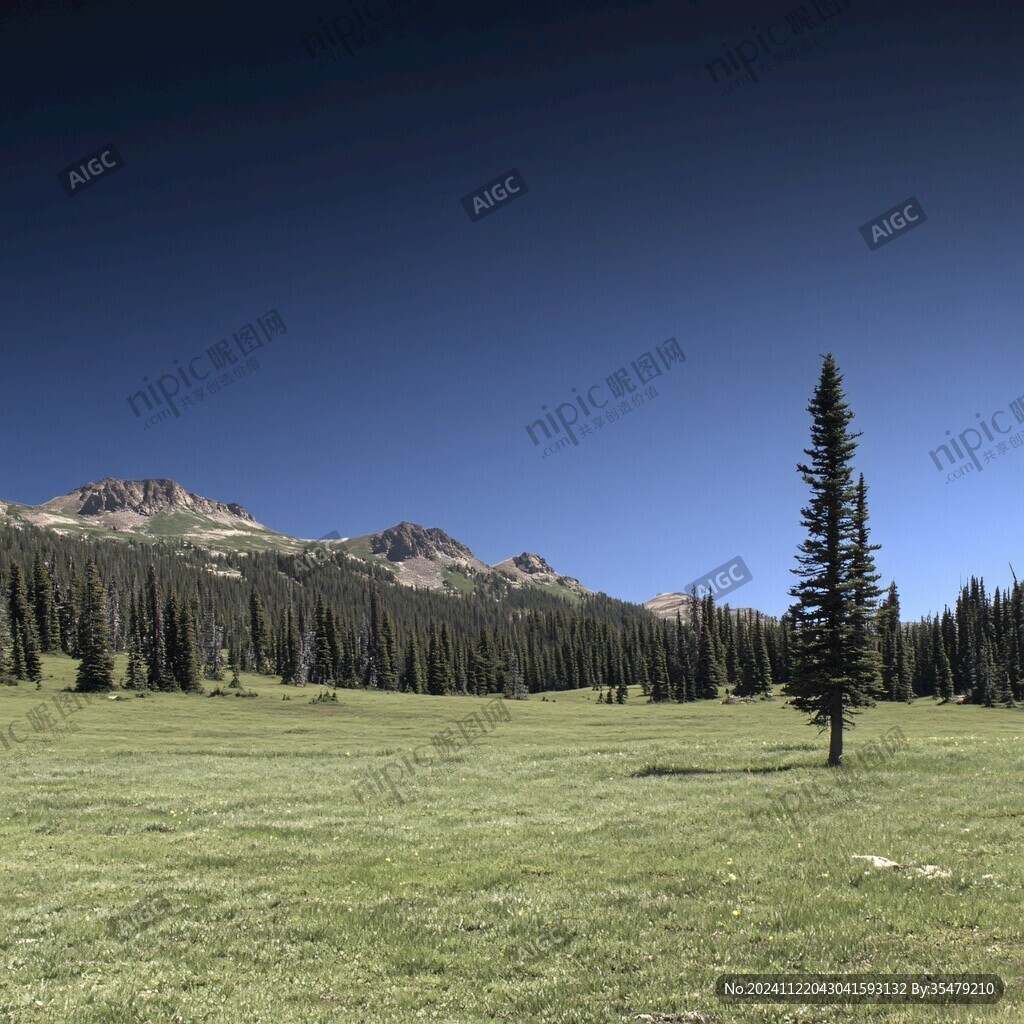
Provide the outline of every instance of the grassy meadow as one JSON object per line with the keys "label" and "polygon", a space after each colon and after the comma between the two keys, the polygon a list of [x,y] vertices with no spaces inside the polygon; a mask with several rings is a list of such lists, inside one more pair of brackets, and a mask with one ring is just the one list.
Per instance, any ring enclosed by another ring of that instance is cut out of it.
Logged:
{"label": "grassy meadow", "polygon": [[[644,1015],[718,1022],[1023,1021],[1024,964],[1024,719],[1019,712],[917,703],[870,709],[847,736],[848,754],[899,725],[909,742],[883,763],[863,770],[861,782],[818,797],[804,823],[762,813],[780,794],[834,778],[824,766],[827,740],[781,699],[749,705],[650,705],[635,692],[626,706],[599,706],[589,690],[504,703],[512,718],[458,751],[441,754],[430,741],[487,701],[340,690],[337,703],[311,703],[319,688],[288,689],[271,680],[242,676],[259,697],[100,696],[72,716],[78,731],[48,741],[33,734],[34,711],[74,680],[75,661],[49,656],[42,686],[0,687],[0,800],[0,1024],[270,1024],[404,1021],[615,1024]],[[741,972],[972,972],[1001,974],[1008,993],[993,1006],[725,1005],[712,991],[718,974]],[[433,762],[399,778],[402,800],[357,800],[356,782],[414,749],[429,750]],[[889,857],[901,868],[877,868],[853,855]]]}

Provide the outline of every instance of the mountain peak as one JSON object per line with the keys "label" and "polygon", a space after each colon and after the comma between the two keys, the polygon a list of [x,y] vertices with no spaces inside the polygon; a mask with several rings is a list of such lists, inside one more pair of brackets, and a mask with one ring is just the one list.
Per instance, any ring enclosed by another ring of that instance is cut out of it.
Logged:
{"label": "mountain peak", "polygon": [[212,517],[228,517],[255,524],[255,519],[238,503],[225,504],[188,491],[175,481],[166,478],[135,480],[125,480],[108,477],[85,484],[66,494],[54,498],[44,504],[42,508],[88,517],[122,513],[129,513],[148,518],[160,512],[184,511]]}
{"label": "mountain peak", "polygon": [[517,568],[523,572],[531,575],[539,573],[550,573],[554,574],[554,571],[544,558],[534,553],[526,552],[521,553],[505,561],[512,563]]}
{"label": "mountain peak", "polygon": [[373,554],[384,555],[389,561],[397,562],[419,557],[434,561],[440,555],[458,558],[476,559],[471,550],[438,528],[425,528],[417,524],[403,521],[370,537],[370,549]]}
{"label": "mountain peak", "polygon": [[496,564],[493,568],[507,573],[520,580],[527,579],[535,583],[560,585],[579,595],[590,592],[577,579],[558,574],[543,557],[537,554],[525,551]]}

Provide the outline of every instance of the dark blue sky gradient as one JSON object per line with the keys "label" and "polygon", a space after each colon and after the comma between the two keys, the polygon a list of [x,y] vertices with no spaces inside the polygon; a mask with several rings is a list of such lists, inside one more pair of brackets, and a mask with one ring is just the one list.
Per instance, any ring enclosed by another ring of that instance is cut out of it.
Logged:
{"label": "dark blue sky gradient", "polygon": [[[0,411],[6,440],[0,497],[34,504],[99,477],[171,477],[200,494],[245,505],[262,523],[297,536],[360,535],[405,519],[445,529],[490,563],[528,549],[592,587],[632,601],[677,588],[739,553],[755,577],[733,601],[784,612],[806,490],[794,470],[810,432],[806,407],[825,351],[835,352],[863,436],[856,465],[867,477],[879,571],[900,584],[905,618],[940,609],[970,572],[1001,586],[1024,567],[1018,528],[1024,445],[951,483],[927,453],[1022,395],[1020,13],[1011,5],[856,3],[836,19],[838,33],[728,95],[705,72],[707,62],[800,7],[793,2],[435,4],[399,32],[388,19],[380,43],[319,67],[301,41],[351,3],[162,5],[86,3],[6,3],[2,17],[4,316]],[[570,448],[542,457],[525,425],[673,336],[688,358],[656,381],[660,396]],[[259,351],[260,370],[146,431],[126,398],[273,307],[289,328]],[[472,224],[459,199],[514,166],[530,192]],[[872,253],[858,227],[913,195],[929,219]],[[56,172],[111,142],[126,166],[68,199]]]}

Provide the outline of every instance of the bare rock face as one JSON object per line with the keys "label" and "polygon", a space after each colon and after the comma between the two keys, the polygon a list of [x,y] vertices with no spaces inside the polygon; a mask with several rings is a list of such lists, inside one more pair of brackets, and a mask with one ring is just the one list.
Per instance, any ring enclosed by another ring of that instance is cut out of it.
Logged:
{"label": "bare rock face", "polygon": [[174,481],[167,479],[150,479],[134,481],[106,478],[99,481],[86,484],[65,495],[56,497],[41,507],[84,516],[97,516],[107,513],[130,512],[146,517],[165,511],[186,511],[202,515],[223,517],[229,516],[255,524],[255,519],[238,503],[224,504],[187,491]]}
{"label": "bare rock face", "polygon": [[548,563],[540,556],[533,553],[524,552],[519,555],[513,556],[510,560],[515,566],[523,572],[532,575],[539,573],[548,573],[553,575],[557,575]]}
{"label": "bare rock face", "polygon": [[523,552],[496,564],[493,568],[510,575],[513,579],[546,585],[558,585],[578,595],[591,593],[575,578],[558,574],[543,557],[531,552]]}
{"label": "bare rock face", "polygon": [[400,562],[419,557],[434,561],[441,555],[454,558],[476,560],[471,550],[438,528],[426,528],[404,521],[397,525],[372,536],[370,540],[371,551],[375,554],[383,554],[389,561]]}

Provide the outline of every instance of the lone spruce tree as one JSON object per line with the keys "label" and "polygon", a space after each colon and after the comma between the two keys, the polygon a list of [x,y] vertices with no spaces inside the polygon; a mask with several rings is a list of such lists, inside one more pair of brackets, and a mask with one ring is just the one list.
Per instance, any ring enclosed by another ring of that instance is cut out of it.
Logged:
{"label": "lone spruce tree", "polygon": [[38,633],[34,619],[30,612],[22,571],[18,564],[14,563],[11,569],[8,600],[8,610],[12,641],[11,666],[15,678],[39,682],[42,677],[39,649]]}
{"label": "lone spruce tree", "polygon": [[155,565],[151,562],[148,567],[146,597],[147,617],[145,641],[145,654],[147,665],[147,685],[150,690],[163,688],[167,672],[167,657],[162,594]]}
{"label": "lone spruce tree", "polygon": [[106,595],[96,564],[90,559],[86,566],[86,570],[79,641],[81,662],[78,668],[76,690],[84,692],[99,692],[113,689],[113,658],[110,650],[108,630],[108,613]]}
{"label": "lone spruce tree", "polygon": [[857,709],[872,705],[877,688],[877,667],[868,651],[877,595],[872,554],[875,546],[867,544],[866,488],[852,483],[852,460],[860,434],[847,429],[854,415],[846,404],[841,375],[830,352],[824,359],[820,378],[808,409],[812,416],[812,448],[804,450],[811,462],[796,467],[811,490],[810,502],[801,511],[808,538],[799,545],[798,568],[791,571],[801,579],[790,592],[793,597],[792,674],[787,689],[796,708],[811,715],[811,723],[830,730],[828,766],[839,766],[843,751],[843,733]]}

